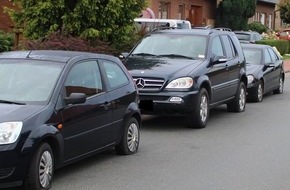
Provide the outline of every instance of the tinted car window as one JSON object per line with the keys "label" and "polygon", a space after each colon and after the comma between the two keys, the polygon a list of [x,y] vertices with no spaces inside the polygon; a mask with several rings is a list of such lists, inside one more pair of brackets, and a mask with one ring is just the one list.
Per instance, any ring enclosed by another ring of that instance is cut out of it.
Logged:
{"label": "tinted car window", "polygon": [[271,63],[272,62],[269,52],[268,53],[267,49],[262,50],[264,51],[264,57],[265,63]]}
{"label": "tinted car window", "polygon": [[76,64],[70,71],[66,80],[65,84],[65,88],[67,96],[68,96],[72,93],[82,93],[86,94],[87,97],[98,94],[99,93],[103,91],[103,86],[101,80],[100,73],[98,65],[96,61],[90,61],[88,62],[84,62]]}
{"label": "tinted car window", "polygon": [[129,81],[125,74],[122,70],[116,63],[109,61],[104,60],[102,61],[105,69],[106,75],[110,88],[115,88],[119,86],[121,86],[125,84],[128,84]]}
{"label": "tinted car window", "polygon": [[268,50],[270,54],[272,61],[276,61],[279,60],[279,59],[276,53],[270,48]]}
{"label": "tinted car window", "polygon": [[225,48],[227,56],[227,58],[231,59],[235,57],[235,49],[234,51],[232,42],[227,35],[223,35],[222,38]]}
{"label": "tinted car window", "polygon": [[221,41],[219,37],[215,37],[213,40],[212,49],[212,54],[216,55],[217,56],[224,56],[223,49]]}

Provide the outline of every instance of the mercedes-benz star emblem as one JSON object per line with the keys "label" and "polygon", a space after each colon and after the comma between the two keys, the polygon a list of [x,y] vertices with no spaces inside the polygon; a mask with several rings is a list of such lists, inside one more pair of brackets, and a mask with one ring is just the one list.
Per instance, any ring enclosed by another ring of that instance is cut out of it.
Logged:
{"label": "mercedes-benz star emblem", "polygon": [[136,80],[136,84],[139,89],[141,89],[145,87],[145,80],[141,78],[139,78]]}

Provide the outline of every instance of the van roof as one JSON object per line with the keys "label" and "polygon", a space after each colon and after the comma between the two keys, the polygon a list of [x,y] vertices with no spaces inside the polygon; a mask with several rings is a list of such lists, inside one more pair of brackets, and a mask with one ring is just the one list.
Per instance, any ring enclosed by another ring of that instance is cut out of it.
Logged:
{"label": "van roof", "polygon": [[186,20],[176,19],[158,19],[142,18],[135,18],[134,21],[137,22],[190,22]]}

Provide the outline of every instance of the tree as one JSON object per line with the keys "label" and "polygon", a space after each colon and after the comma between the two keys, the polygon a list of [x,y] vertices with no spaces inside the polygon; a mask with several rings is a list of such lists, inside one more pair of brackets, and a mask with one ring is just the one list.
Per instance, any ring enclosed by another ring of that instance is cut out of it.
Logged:
{"label": "tree", "polygon": [[58,32],[65,35],[70,35],[76,37],[83,37],[90,40],[99,39],[109,41],[117,45],[127,41],[132,37],[132,31],[134,30],[133,19],[139,16],[140,12],[146,7],[146,0],[14,0],[14,2],[19,3],[22,9],[18,12],[14,10],[11,14],[15,24],[24,26],[24,35],[31,39],[39,39],[44,37],[51,33]]}
{"label": "tree", "polygon": [[254,0],[223,0],[219,5],[217,10],[216,27],[225,27],[230,28],[233,30],[247,30],[248,28],[248,19],[254,15],[255,13],[256,5],[256,1]]}
{"label": "tree", "polygon": [[278,5],[278,6],[280,10],[280,16],[283,21],[288,24],[290,23],[290,0],[281,0],[279,4]]}

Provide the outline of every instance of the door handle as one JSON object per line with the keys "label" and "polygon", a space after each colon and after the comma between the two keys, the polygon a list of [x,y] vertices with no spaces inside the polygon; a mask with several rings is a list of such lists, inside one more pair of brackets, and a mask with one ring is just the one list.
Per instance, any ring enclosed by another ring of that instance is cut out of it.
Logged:
{"label": "door handle", "polygon": [[100,106],[103,107],[104,107],[105,110],[109,110],[112,104],[109,102],[106,102]]}

